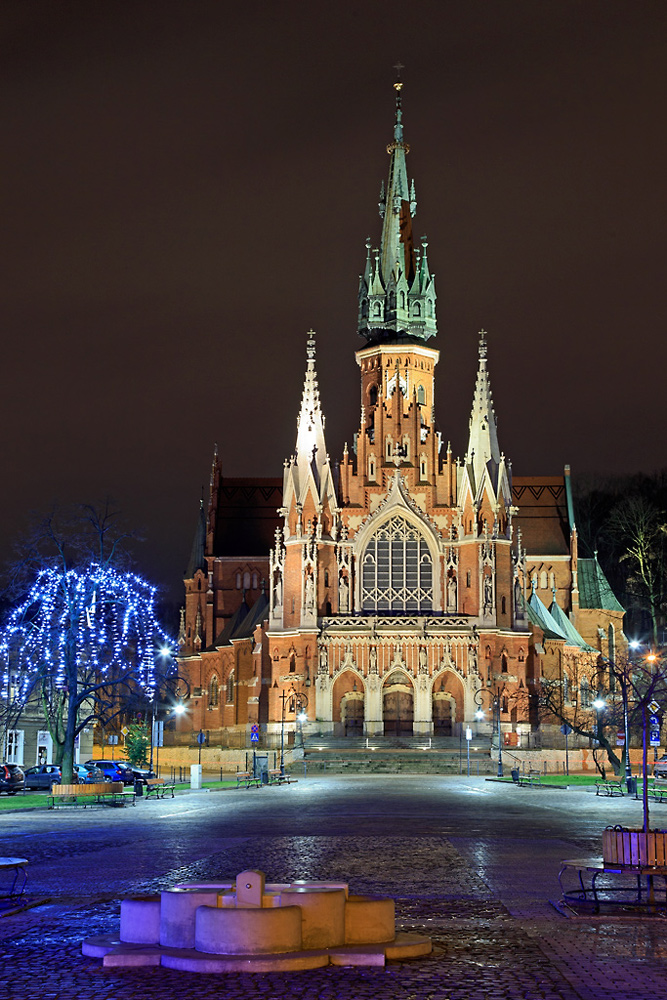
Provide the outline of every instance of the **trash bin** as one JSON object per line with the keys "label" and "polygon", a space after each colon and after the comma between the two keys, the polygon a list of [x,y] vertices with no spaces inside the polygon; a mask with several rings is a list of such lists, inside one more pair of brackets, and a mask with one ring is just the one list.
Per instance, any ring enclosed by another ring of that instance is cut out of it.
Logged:
{"label": "trash bin", "polygon": [[136,797],[142,797],[143,793],[144,785],[143,780],[138,778],[134,783],[134,792]]}
{"label": "trash bin", "polygon": [[628,794],[633,795],[637,795],[637,779],[631,776],[626,778],[626,786]]}
{"label": "trash bin", "polygon": [[511,775],[513,782],[518,783],[519,781],[519,770],[516,768],[512,769],[511,770]]}
{"label": "trash bin", "polygon": [[253,753],[253,776],[261,779],[261,783],[264,785],[269,783],[269,778],[268,774],[269,766],[268,754],[263,754]]}

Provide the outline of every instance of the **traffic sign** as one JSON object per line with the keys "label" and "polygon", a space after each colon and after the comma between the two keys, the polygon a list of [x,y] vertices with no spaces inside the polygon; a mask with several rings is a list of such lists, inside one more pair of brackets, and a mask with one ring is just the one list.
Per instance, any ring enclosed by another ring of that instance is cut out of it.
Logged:
{"label": "traffic sign", "polygon": [[122,726],[121,732],[123,736],[127,736],[129,732],[129,731],[128,727],[124,726],[123,728]]}
{"label": "traffic sign", "polygon": [[251,742],[255,743],[259,741],[259,733],[255,730],[251,732]]}
{"label": "traffic sign", "polygon": [[658,712],[660,707],[654,699],[648,706],[650,712],[654,714]]}
{"label": "traffic sign", "polygon": [[655,747],[660,746],[661,742],[660,736],[660,732],[659,728],[651,728],[650,733],[650,746]]}
{"label": "traffic sign", "polygon": [[625,735],[624,731],[617,731],[617,736],[616,745],[622,748],[625,744]]}
{"label": "traffic sign", "polygon": [[470,727],[466,727],[465,736],[465,737],[467,741],[471,741],[473,737],[472,730]]}
{"label": "traffic sign", "polygon": [[204,745],[206,742],[206,735],[201,729],[197,736],[197,741],[200,746]]}
{"label": "traffic sign", "polygon": [[572,732],[572,728],[568,723],[564,723],[560,728],[561,733],[566,736],[567,736]]}

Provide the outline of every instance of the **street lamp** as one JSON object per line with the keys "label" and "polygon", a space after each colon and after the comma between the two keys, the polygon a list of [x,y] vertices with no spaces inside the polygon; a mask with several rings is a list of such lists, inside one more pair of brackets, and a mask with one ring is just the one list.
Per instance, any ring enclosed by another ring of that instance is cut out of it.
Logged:
{"label": "street lamp", "polygon": [[287,690],[283,690],[280,696],[281,702],[281,735],[280,758],[280,773],[282,778],[285,774],[284,757],[284,740],[285,718],[286,701],[290,701],[288,707],[290,712],[296,712],[296,721],[298,725],[301,736],[301,742],[303,747],[303,723],[308,720],[306,710],[308,706],[308,699],[306,695],[295,688],[293,683]]}
{"label": "street lamp", "polygon": [[[492,709],[492,724],[497,733],[498,745],[498,765],[497,776],[502,779],[503,775],[502,744],[501,721],[501,690],[499,686],[495,689],[495,696],[489,690],[489,694],[493,699],[491,703]],[[478,700],[479,707],[475,714],[476,719],[481,720],[485,719],[485,714]],[[481,698],[483,688],[477,692],[477,698]]]}

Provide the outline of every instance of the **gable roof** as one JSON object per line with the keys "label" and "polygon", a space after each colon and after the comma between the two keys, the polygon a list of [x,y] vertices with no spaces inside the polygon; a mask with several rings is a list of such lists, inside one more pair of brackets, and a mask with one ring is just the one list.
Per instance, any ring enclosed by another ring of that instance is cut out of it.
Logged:
{"label": "gable roof", "polygon": [[579,604],[580,608],[604,609],[623,613],[624,609],[616,597],[599,564],[597,558],[579,558],[578,563],[578,572]]}

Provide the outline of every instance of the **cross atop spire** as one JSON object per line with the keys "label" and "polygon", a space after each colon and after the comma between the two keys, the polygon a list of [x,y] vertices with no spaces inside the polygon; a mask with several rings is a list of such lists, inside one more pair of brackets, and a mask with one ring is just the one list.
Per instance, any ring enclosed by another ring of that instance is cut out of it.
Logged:
{"label": "cross atop spire", "polygon": [[[409,184],[406,166],[406,157],[410,147],[404,140],[402,116],[402,81],[399,74],[403,67],[400,62],[395,65],[398,78],[394,83],[396,108],[392,142],[386,146],[391,159],[387,186],[381,189],[379,208],[383,222],[380,249],[372,252],[368,242],[365,272],[360,278],[359,295],[359,333],[370,341],[389,341],[408,337],[426,341],[436,333],[434,278],[428,270],[425,246],[419,259],[414,246],[412,223],[417,204],[413,181]],[[373,257],[378,263],[373,269]]]}

